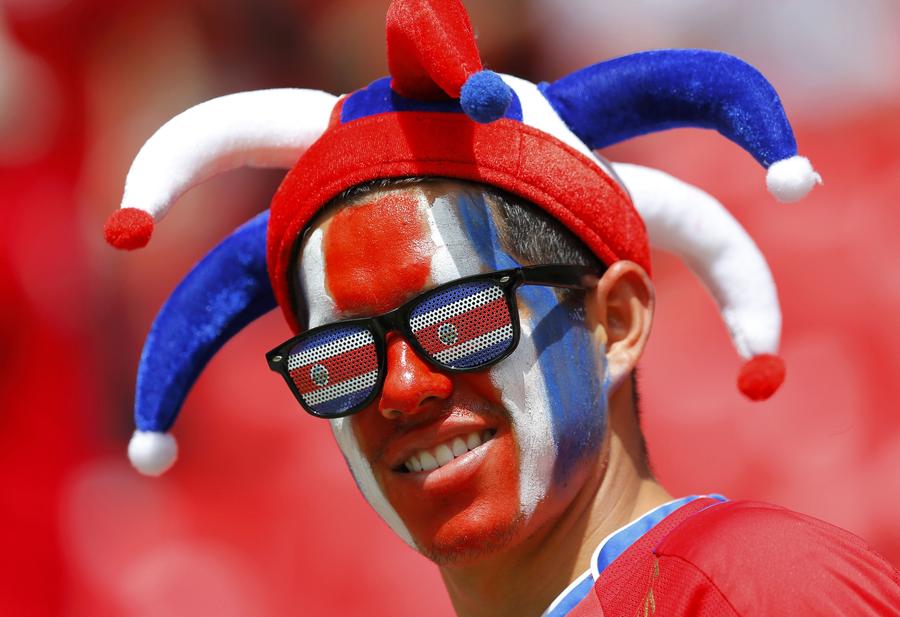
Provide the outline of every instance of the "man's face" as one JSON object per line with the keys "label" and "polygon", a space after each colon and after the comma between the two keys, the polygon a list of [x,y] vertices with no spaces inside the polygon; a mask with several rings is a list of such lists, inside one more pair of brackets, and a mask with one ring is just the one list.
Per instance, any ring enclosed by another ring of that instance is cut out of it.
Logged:
{"label": "man's face", "polygon": [[[422,361],[398,332],[387,335],[387,372],[381,395],[356,415],[332,421],[332,428],[356,480],[369,502],[399,535],[438,563],[459,563],[514,544],[563,511],[586,480],[600,448],[606,426],[606,368],[604,350],[586,320],[583,305],[561,303],[551,288],[526,285],[517,291],[521,328],[520,343],[511,356],[483,371],[461,374],[443,372]],[[376,191],[319,220],[303,244],[297,273],[311,327],[350,318],[379,314],[393,309],[426,290],[465,276],[522,266],[503,247],[491,204],[476,185],[447,181]],[[427,467],[420,471],[408,471],[417,464]]]}

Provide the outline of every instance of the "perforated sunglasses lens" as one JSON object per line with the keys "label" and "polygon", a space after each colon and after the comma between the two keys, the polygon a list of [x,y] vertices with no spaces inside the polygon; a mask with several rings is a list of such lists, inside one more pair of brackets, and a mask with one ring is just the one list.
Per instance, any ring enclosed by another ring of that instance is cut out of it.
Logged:
{"label": "perforated sunglasses lens", "polygon": [[323,416],[339,416],[365,401],[371,394],[376,385],[378,376],[378,359],[373,335],[368,329],[355,325],[338,325],[316,331],[296,344],[287,354],[287,365],[290,376],[305,405],[316,414]]}
{"label": "perforated sunglasses lens", "polygon": [[428,296],[410,312],[410,328],[420,346],[438,363],[453,369],[470,369],[491,363],[503,355],[513,343],[513,322],[503,290],[498,284],[491,281],[471,281],[448,287]]}

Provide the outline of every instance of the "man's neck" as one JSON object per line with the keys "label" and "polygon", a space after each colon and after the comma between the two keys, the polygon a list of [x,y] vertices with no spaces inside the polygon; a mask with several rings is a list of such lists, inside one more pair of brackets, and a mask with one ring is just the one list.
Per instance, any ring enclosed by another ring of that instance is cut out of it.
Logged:
{"label": "man's neck", "polygon": [[634,456],[634,435],[628,426],[618,426],[616,414],[612,414],[609,438],[590,476],[563,515],[546,524],[511,550],[482,559],[471,565],[441,567],[441,573],[457,614],[461,617],[512,615],[521,616],[540,615],[561,591],[588,568],[594,549],[605,537],[651,509],[673,499],[650,475],[639,457]]}

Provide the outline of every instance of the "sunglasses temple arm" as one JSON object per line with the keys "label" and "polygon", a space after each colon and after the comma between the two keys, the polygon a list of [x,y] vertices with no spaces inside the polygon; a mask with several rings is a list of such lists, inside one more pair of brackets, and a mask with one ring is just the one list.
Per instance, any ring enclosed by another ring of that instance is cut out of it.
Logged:
{"label": "sunglasses temple arm", "polygon": [[522,283],[576,289],[585,289],[593,287],[599,279],[603,272],[587,266],[569,265],[544,265],[527,267],[520,269]]}

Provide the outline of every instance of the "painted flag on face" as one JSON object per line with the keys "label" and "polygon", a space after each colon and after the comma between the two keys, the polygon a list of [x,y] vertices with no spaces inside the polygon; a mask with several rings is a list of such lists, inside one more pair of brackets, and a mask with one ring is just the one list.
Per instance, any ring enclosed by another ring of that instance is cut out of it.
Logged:
{"label": "painted flag on face", "polygon": [[288,354],[288,367],[289,373],[303,400],[310,409],[321,415],[337,415],[363,402],[368,398],[376,384],[378,373],[378,363],[373,335],[368,329],[357,325],[336,325],[317,331],[298,343]]}
{"label": "painted flag on face", "polygon": [[513,335],[512,319],[503,290],[498,284],[488,281],[476,281],[456,285],[430,295],[411,311],[410,318],[410,327],[418,342],[429,355],[445,367],[462,369],[475,367],[491,362],[503,354],[512,345]]}

